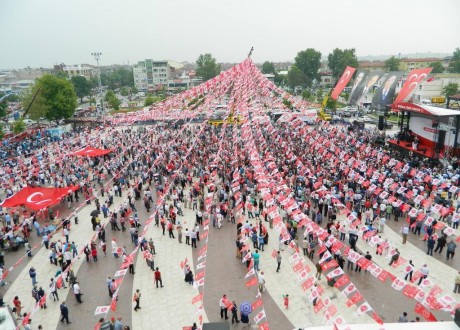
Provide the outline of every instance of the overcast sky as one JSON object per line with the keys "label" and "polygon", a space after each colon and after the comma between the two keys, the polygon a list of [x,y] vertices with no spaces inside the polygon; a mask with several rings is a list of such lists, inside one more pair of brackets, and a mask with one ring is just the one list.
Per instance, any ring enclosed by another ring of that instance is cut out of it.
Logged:
{"label": "overcast sky", "polygon": [[96,63],[90,53],[96,51],[102,52],[101,65],[133,63],[146,58],[194,62],[200,54],[209,52],[220,62],[239,62],[245,59],[252,45],[254,49],[253,58],[255,62],[272,61],[292,61],[298,51],[312,47],[327,55],[334,48],[356,48],[358,56],[434,52],[451,53],[456,47],[460,47],[460,0],[454,0],[291,0],[15,0],[0,0],[0,68],[49,67],[58,63],[72,64]]}

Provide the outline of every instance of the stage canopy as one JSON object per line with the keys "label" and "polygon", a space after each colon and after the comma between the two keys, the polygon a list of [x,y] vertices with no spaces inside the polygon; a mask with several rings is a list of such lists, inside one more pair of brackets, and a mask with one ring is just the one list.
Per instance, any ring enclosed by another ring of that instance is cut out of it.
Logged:
{"label": "stage canopy", "polygon": [[105,155],[113,151],[113,149],[109,149],[105,150],[103,149],[99,149],[87,146],[83,149],[77,151],[72,154],[73,156],[84,157],[84,156],[95,157]]}
{"label": "stage canopy", "polygon": [[432,106],[417,104],[406,102],[401,102],[392,107],[392,110],[401,111],[405,111],[423,114],[426,115],[439,117],[454,116],[460,116],[460,112],[459,111],[436,107]]}
{"label": "stage canopy", "polygon": [[49,206],[54,205],[58,203],[66,196],[70,193],[78,189],[78,186],[72,186],[70,187],[62,188],[30,187],[26,187],[12,196],[6,199],[1,205],[3,207],[13,207],[21,205],[24,205],[31,209],[36,210],[40,210]]}

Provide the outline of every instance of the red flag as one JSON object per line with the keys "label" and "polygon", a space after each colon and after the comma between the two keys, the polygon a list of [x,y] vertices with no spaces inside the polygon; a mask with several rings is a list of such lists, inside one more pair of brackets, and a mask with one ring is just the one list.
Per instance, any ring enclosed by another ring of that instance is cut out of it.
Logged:
{"label": "red flag", "polygon": [[410,93],[425,79],[432,70],[432,68],[425,68],[421,69],[416,69],[411,71],[408,76],[405,83],[404,84],[394,102],[394,104],[398,103],[403,102]]}
{"label": "red flag", "polygon": [[113,298],[111,302],[110,309],[115,312],[116,310],[117,301],[115,297],[115,299]]}
{"label": "red flag", "polygon": [[246,285],[248,287],[257,285],[258,282],[256,277],[251,278],[248,282],[247,280]]}
{"label": "red flag", "polygon": [[271,254],[272,257],[275,258],[276,258],[278,251],[275,249],[274,248]]}
{"label": "red flag", "polygon": [[359,291],[356,291],[350,298],[350,299],[346,301],[346,303],[347,307],[351,307],[353,305],[357,303],[361,300],[363,299],[363,297]]}
{"label": "red flag", "polygon": [[304,291],[307,291],[309,287],[310,288],[313,285],[314,279],[315,278],[311,277],[307,279],[307,280],[302,283],[302,287]]}
{"label": "red flag", "polygon": [[196,304],[195,303],[202,300],[203,298],[203,294],[201,294],[203,293],[199,294],[192,298],[192,304]]}
{"label": "red flag", "polygon": [[269,322],[265,322],[259,325],[259,330],[268,330],[270,329],[268,323]]}
{"label": "red flag", "polygon": [[100,330],[101,324],[99,321],[94,327],[94,330]]}
{"label": "red flag", "polygon": [[430,76],[432,77],[428,78],[426,82],[431,82],[435,80],[435,77],[434,76]]}
{"label": "red flag", "polygon": [[376,312],[373,312],[372,315],[372,317],[378,324],[383,325],[383,322]]}
{"label": "red flag", "polygon": [[355,71],[357,69],[352,67],[347,66],[345,70],[337,84],[331,94],[331,98],[335,100],[337,99],[337,98],[348,83]]}
{"label": "red flag", "polygon": [[254,311],[254,310],[259,308],[259,307],[263,306],[263,302],[260,298],[256,300],[251,306],[252,306],[252,310]]}
{"label": "red flag", "polygon": [[415,313],[419,314],[423,317],[428,321],[433,322],[437,321],[437,320],[433,314],[424,307],[424,306],[417,302],[415,308]]}
{"label": "red flag", "polygon": [[316,303],[314,307],[315,314],[316,313],[317,313],[321,311],[321,310],[324,306],[324,304],[322,300],[320,298]]}
{"label": "red flag", "polygon": [[350,281],[348,275],[343,275],[337,279],[334,285],[334,287],[338,288],[349,283]]}

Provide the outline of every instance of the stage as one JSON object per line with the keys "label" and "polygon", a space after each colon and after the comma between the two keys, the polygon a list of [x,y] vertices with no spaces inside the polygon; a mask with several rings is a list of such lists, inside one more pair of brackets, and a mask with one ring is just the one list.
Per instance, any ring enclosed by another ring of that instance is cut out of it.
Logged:
{"label": "stage", "polygon": [[414,156],[425,157],[432,159],[439,159],[443,154],[436,154],[433,145],[423,144],[419,142],[417,150],[412,148],[412,142],[402,141],[392,140],[388,141],[392,148],[400,152],[405,154],[409,154],[409,152],[412,152]]}

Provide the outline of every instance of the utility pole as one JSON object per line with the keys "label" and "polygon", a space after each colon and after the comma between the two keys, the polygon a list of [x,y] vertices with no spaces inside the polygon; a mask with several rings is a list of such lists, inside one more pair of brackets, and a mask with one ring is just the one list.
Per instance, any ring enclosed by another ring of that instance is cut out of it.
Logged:
{"label": "utility pole", "polygon": [[101,110],[102,114],[104,112],[104,108],[103,103],[104,102],[102,94],[101,74],[99,63],[100,57],[103,54],[100,52],[94,52],[90,54],[94,57],[97,62],[98,70],[98,79],[99,91],[99,95],[101,102]]}

